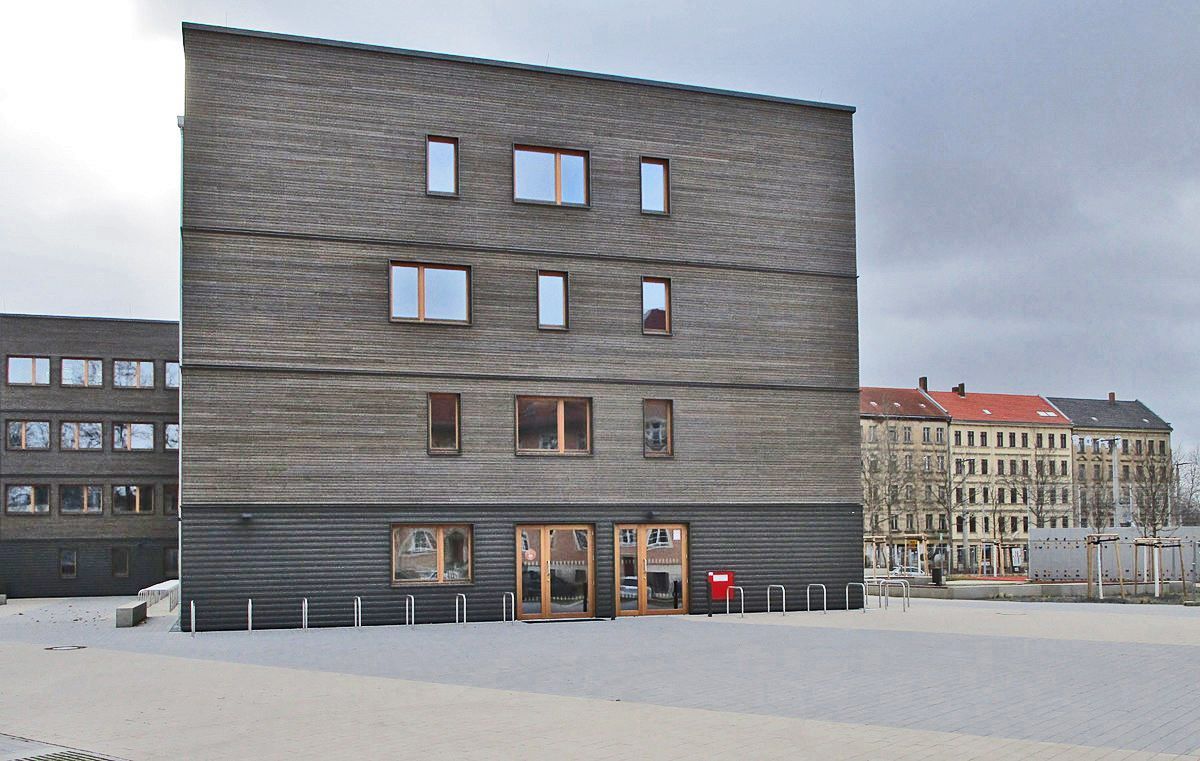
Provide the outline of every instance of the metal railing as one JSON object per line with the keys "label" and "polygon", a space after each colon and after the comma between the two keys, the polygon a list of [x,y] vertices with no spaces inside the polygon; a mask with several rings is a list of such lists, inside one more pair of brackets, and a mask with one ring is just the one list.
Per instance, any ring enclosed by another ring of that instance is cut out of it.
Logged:
{"label": "metal railing", "polygon": [[307,598],[302,598],[301,613],[301,626],[302,630],[308,630],[308,602]]}
{"label": "metal railing", "polygon": [[[516,612],[515,608],[516,604],[515,596],[514,592],[509,591],[504,593],[502,597],[502,622],[507,621],[514,624],[516,620]],[[511,614],[508,612],[511,603]]]}
{"label": "metal railing", "polygon": [[[455,623],[458,624],[460,623],[465,626],[467,622],[467,598],[465,593],[457,593],[455,596]],[[461,621],[460,618],[460,601],[461,603]]]}
{"label": "metal railing", "polygon": [[744,589],[740,586],[732,586],[726,589],[726,611],[727,615],[730,614],[730,603],[733,591],[737,591],[740,603],[740,610],[739,617],[744,618]]}
{"label": "metal railing", "polygon": [[782,615],[786,615],[786,590],[783,584],[771,584],[767,586],[767,613],[772,612],[771,605],[771,593],[773,589],[779,589],[781,594],[781,599],[782,607],[781,611]]}
{"label": "metal railing", "polygon": [[354,599],[354,620],[353,625],[356,629],[362,627],[362,602],[361,597],[357,596]]}
{"label": "metal railing", "polygon": [[806,610],[811,611],[811,592],[814,587],[818,587],[822,592],[823,611],[826,615],[828,613],[827,602],[827,594],[826,585],[819,583],[809,583],[806,588]]}
{"label": "metal railing", "polygon": [[866,613],[869,597],[867,590],[866,584],[861,582],[851,582],[846,585],[845,591],[846,601],[846,610],[850,611],[850,588],[855,586],[862,588],[863,600],[862,612]]}
{"label": "metal railing", "polygon": [[247,632],[253,632],[253,603],[252,598],[248,598],[247,605]]}
{"label": "metal railing", "polygon": [[405,625],[410,626],[415,625],[415,597],[411,594],[407,594],[404,596],[405,602]]}

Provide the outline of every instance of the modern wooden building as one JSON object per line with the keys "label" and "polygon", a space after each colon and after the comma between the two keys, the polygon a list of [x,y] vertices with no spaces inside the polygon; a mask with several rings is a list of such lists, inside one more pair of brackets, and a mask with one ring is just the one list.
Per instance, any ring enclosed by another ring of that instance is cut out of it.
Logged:
{"label": "modern wooden building", "polygon": [[0,351],[5,373],[0,389],[0,411],[5,439],[0,452],[0,590],[13,597],[127,595],[177,574],[179,403],[178,324],[174,322],[0,314]]}
{"label": "modern wooden building", "polygon": [[400,622],[411,594],[419,621],[453,621],[457,595],[465,595],[471,620],[501,618],[504,593],[513,592],[521,619],[704,611],[706,571],[733,570],[751,611],[765,607],[767,584],[784,583],[797,601],[810,581],[828,584],[831,605],[842,605],[844,584],[862,575],[852,112],[848,107],[541,67],[188,24],[183,29],[187,79],[183,140],[183,418],[189,441],[182,458],[184,627],[193,601],[199,629],[244,627],[251,597],[257,626],[298,626],[306,597],[311,625],[349,625],[356,596],[366,624]]}

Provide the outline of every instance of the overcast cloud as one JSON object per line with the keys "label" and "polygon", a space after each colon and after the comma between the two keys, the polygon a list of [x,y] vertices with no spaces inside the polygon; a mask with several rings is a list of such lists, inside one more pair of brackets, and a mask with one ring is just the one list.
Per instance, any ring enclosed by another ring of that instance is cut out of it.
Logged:
{"label": "overcast cloud", "polygon": [[512,60],[854,104],[863,384],[911,386],[923,374],[939,389],[964,380],[970,390],[1140,398],[1175,425],[1179,442],[1200,441],[1200,311],[1200,3],[806,3],[563,2],[321,2],[6,3],[0,13],[0,235],[0,311],[177,318],[179,155],[175,116],[182,110],[182,55],[178,22],[187,20]]}

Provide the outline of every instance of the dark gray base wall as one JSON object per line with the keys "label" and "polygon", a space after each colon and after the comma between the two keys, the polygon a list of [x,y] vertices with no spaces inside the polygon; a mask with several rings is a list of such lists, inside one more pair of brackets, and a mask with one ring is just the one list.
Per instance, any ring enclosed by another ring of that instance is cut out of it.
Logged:
{"label": "dark gray base wall", "polygon": [[[176,546],[175,539],[81,539],[64,538],[51,540],[0,540],[0,593],[6,591],[11,598],[93,596],[135,596],[139,590],[165,580],[165,549]],[[63,548],[77,551],[77,572],[75,579],[62,579],[59,572],[59,553]],[[111,552],[114,547],[128,548],[130,555],[129,576],[113,577]]]}
{"label": "dark gray base wall", "polygon": [[[595,526],[596,616],[614,615],[614,523],[688,523],[690,612],[706,612],[706,571],[731,569],[745,590],[746,611],[765,611],[767,584],[786,584],[789,609],[803,609],[806,584],[824,582],[829,592],[829,608],[844,608],[846,582],[862,580],[861,507],[855,504],[819,505],[622,506],[606,505],[514,506],[219,506],[187,505],[183,518],[181,629],[190,628],[189,603],[196,602],[196,630],[243,629],[247,622],[247,598],[253,598],[254,628],[299,627],[302,597],[309,600],[309,626],[351,626],[354,596],[362,597],[364,625],[403,623],[405,594],[415,595],[417,622],[453,622],[455,593],[467,594],[470,621],[500,620],[503,593],[516,590],[515,527],[519,524],[583,523]],[[392,587],[391,582],[391,524],[393,523],[468,523],[473,525],[473,582],[466,585]],[[852,608],[862,607],[862,596],[856,589],[849,600]]]}

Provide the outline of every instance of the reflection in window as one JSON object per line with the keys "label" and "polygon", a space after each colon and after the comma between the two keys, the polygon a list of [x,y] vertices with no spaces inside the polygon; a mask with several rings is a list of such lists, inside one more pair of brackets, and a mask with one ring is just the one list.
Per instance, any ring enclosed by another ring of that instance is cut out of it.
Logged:
{"label": "reflection in window", "polygon": [[395,320],[407,320],[464,323],[469,322],[469,269],[465,267],[401,263],[392,263],[391,268],[391,317]]}
{"label": "reflection in window", "polygon": [[424,583],[463,582],[471,580],[471,527],[463,525],[442,526],[392,526],[393,560],[393,583]]}
{"label": "reflection in window", "polygon": [[516,397],[516,429],[517,451],[521,453],[556,454],[590,454],[590,399],[581,398],[531,397]]}
{"label": "reflection in window", "polygon": [[431,194],[454,195],[458,194],[458,180],[457,161],[458,139],[449,137],[428,136],[426,147],[427,169],[427,192]]}
{"label": "reflection in window", "polygon": [[587,205],[589,201],[588,174],[588,154],[584,152],[532,146],[515,146],[514,151],[514,199],[563,205]]}
{"label": "reflection in window", "polygon": [[113,451],[145,451],[154,449],[154,423],[127,423],[115,422],[113,426]]}
{"label": "reflection in window", "polygon": [[102,450],[103,426],[102,422],[61,422],[60,427],[60,449],[74,451],[81,450]]}
{"label": "reflection in window", "polygon": [[112,507],[113,513],[140,514],[154,513],[154,485],[114,485],[113,490]]}
{"label": "reflection in window", "polygon": [[172,389],[179,389],[181,382],[181,370],[180,363],[168,361],[164,365],[164,382],[165,388]]}
{"label": "reflection in window", "polygon": [[670,283],[668,279],[647,277],[642,279],[642,310],[643,332],[650,334],[669,334],[671,330],[670,301]]}
{"label": "reflection in window", "polygon": [[170,515],[178,512],[178,484],[163,484],[163,490],[164,514]]}
{"label": "reflection in window", "polygon": [[428,414],[429,418],[428,447],[430,453],[440,453],[451,454],[460,452],[460,398],[458,394],[438,393],[429,393],[428,398]]}
{"label": "reflection in window", "polygon": [[164,426],[164,450],[178,450],[180,445],[180,427],[178,423],[166,423]]}
{"label": "reflection in window", "polygon": [[648,213],[667,214],[669,210],[669,164],[667,159],[647,158],[641,158],[641,210]]}
{"label": "reflection in window", "polygon": [[63,358],[61,362],[61,386],[103,387],[103,361],[99,359],[69,359]]}
{"label": "reflection in window", "polygon": [[644,455],[648,457],[664,457],[673,455],[673,439],[672,400],[648,399],[643,401],[644,449]]}
{"label": "reflection in window", "polygon": [[60,488],[60,513],[67,514],[102,514],[102,487],[98,485],[65,485]]}
{"label": "reflection in window", "polygon": [[561,272],[539,271],[538,276],[538,327],[544,329],[566,329],[568,325],[567,273]]}
{"label": "reflection in window", "polygon": [[113,360],[113,386],[119,388],[139,388],[152,389],[154,385],[154,362],[149,360]]}
{"label": "reflection in window", "polygon": [[9,485],[6,489],[5,495],[6,512],[13,514],[45,514],[50,512],[50,487],[45,485]]}
{"label": "reflection in window", "polygon": [[672,546],[672,542],[669,530],[665,528],[648,528],[646,536],[646,545],[648,549],[659,548],[668,548]]}
{"label": "reflection in window", "polygon": [[73,549],[61,549],[59,553],[59,568],[60,578],[65,579],[74,579],[77,575],[77,568],[78,560],[77,551]]}
{"label": "reflection in window", "polygon": [[7,360],[7,382],[12,385],[49,385],[49,357],[10,356]]}
{"label": "reflection in window", "polygon": [[44,450],[50,447],[50,423],[46,421],[9,421],[7,425],[7,448],[11,450]]}

